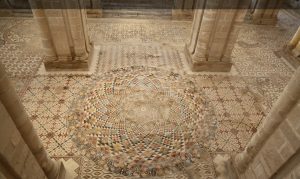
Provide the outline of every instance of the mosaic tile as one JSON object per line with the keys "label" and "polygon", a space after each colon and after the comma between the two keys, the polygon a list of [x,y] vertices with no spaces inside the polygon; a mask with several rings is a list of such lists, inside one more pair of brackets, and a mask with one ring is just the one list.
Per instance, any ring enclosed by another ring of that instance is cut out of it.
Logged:
{"label": "mosaic tile", "polygon": [[38,67],[41,64],[42,60],[41,52],[43,52],[41,48],[40,35],[37,25],[32,18],[21,18],[17,19],[13,18],[1,18],[0,24],[4,24],[1,30],[0,35],[1,39],[6,43],[0,47],[0,52],[1,50],[0,57],[1,61],[4,65],[9,74],[13,77],[27,76],[31,76],[35,74]]}
{"label": "mosaic tile", "polygon": [[[237,140],[234,138],[237,134],[236,128],[238,128],[242,123],[246,123],[251,129],[256,129],[265,116],[262,106],[262,102],[256,96],[256,94],[251,91],[246,84],[248,84],[241,77],[237,76],[204,75],[203,75],[194,76],[196,87],[202,88],[210,102],[213,107],[214,105],[215,117],[218,122],[215,138],[209,142],[210,150],[214,152],[238,152],[242,150],[244,146],[238,145]],[[249,133],[251,137],[256,130],[250,130]],[[238,137],[244,137],[243,135]]]}
{"label": "mosaic tile", "polygon": [[267,113],[275,102],[293,74],[295,69],[291,68],[285,60],[277,56],[275,52],[282,49],[285,44],[290,40],[296,31],[300,24],[300,21],[286,10],[279,11],[278,20],[278,26],[245,25],[242,29],[239,35],[238,40],[233,52],[233,61],[239,73],[248,84],[251,89],[262,97],[263,101],[263,105]]}
{"label": "mosaic tile", "polygon": [[184,54],[175,47],[167,45],[162,45],[152,43],[148,44],[111,44],[113,45],[106,44],[100,45],[100,49],[98,74],[99,74],[123,67],[138,66],[142,66],[155,67],[177,71],[184,71],[187,65],[185,61]]}
{"label": "mosaic tile", "polygon": [[183,45],[189,37],[192,21],[177,21],[155,20],[151,20],[119,19],[104,19],[100,20],[96,19],[89,19],[88,24],[89,34],[95,43],[123,42],[146,43],[159,43]]}
{"label": "mosaic tile", "polygon": [[[205,98],[205,94],[199,89],[194,89],[193,81],[188,80],[176,73],[160,71],[154,68],[148,69],[144,67],[131,67],[127,68],[123,68],[106,73],[98,78],[80,93],[80,97],[74,102],[75,104],[69,117],[69,127],[71,132],[74,136],[74,141],[78,143],[80,147],[84,148],[88,151],[87,155],[100,164],[104,162],[108,165],[109,169],[115,172],[131,176],[139,176],[143,177],[148,176],[163,175],[168,168],[172,168],[178,165],[184,165],[190,163],[191,158],[194,154],[194,148],[197,143],[204,145],[204,141],[208,140],[213,134],[213,130],[217,124],[211,119],[211,108]],[[198,95],[194,92],[197,91]]]}

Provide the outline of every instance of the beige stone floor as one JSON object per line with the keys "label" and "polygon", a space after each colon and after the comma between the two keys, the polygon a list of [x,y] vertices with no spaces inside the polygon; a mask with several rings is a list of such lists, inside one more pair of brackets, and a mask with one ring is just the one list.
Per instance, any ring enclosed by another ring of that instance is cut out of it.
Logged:
{"label": "beige stone floor", "polygon": [[[105,167],[100,167],[89,158],[85,156],[85,152],[79,149],[69,134],[66,118],[69,113],[73,101],[78,98],[82,88],[91,84],[105,73],[122,68],[133,66],[152,67],[177,73],[192,81],[196,89],[200,89],[208,100],[214,111],[212,119],[217,121],[214,137],[205,144],[206,148],[199,160],[195,161],[192,170],[199,178],[215,178],[214,168],[212,158],[218,153],[228,153],[232,154],[241,151],[245,146],[257,128],[288,82],[294,71],[276,52],[291,38],[296,29],[300,25],[299,18],[294,17],[283,11],[279,15],[279,23],[276,27],[272,26],[260,26],[247,24],[243,26],[233,53],[234,66],[231,73],[193,73],[188,70],[182,48],[185,42],[189,37],[191,22],[185,21],[110,19],[88,19],[89,34],[92,40],[99,50],[99,59],[96,73],[92,76],[76,75],[60,75],[46,76],[37,74],[38,69],[42,62],[43,56],[40,46],[38,28],[33,19],[29,18],[0,18],[0,60],[5,66],[16,88],[31,119],[47,150],[52,157],[73,160],[81,166],[77,171],[80,178],[127,178],[108,171]],[[181,171],[171,171],[164,178],[188,178],[191,171],[185,170]]]}

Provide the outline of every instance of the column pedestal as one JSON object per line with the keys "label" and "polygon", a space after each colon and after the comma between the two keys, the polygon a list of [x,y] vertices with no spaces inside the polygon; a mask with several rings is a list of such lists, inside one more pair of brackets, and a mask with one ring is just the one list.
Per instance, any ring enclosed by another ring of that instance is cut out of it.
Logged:
{"label": "column pedestal", "polygon": [[87,54],[83,55],[85,56],[79,57],[75,57],[75,59],[71,57],[60,57],[56,58],[50,57],[46,57],[44,61],[44,65],[46,70],[49,71],[60,71],[64,70],[67,71],[88,71],[91,62],[90,62]]}
{"label": "column pedestal", "polygon": [[198,62],[193,61],[193,60],[188,50],[187,46],[185,46],[185,55],[187,59],[187,61],[191,70],[191,71],[196,72],[206,71],[207,72],[227,72],[231,71],[232,63],[229,61],[225,62],[219,61],[207,61],[204,59]]}

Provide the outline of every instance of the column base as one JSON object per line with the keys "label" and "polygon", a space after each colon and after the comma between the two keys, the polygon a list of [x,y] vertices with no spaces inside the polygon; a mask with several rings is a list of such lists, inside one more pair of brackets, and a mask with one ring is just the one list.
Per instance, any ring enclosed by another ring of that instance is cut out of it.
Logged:
{"label": "column base", "polygon": [[49,171],[44,171],[47,173],[45,173],[48,179],[57,179],[59,177],[61,169],[62,165],[61,167],[61,162],[49,158],[49,163],[51,162],[52,167],[51,168]]}
{"label": "column base", "polygon": [[194,62],[194,61],[191,56],[188,49],[187,50],[187,46],[185,46],[185,55],[187,59],[189,66],[191,70],[191,71],[196,72],[230,72],[231,70],[232,64],[231,62],[215,61],[200,61]]}
{"label": "column base", "polygon": [[89,62],[79,61],[74,61],[70,62],[62,61],[56,60],[58,61],[44,62],[44,64],[46,71],[88,71],[89,66],[88,63]]}
{"label": "column base", "polygon": [[245,22],[249,23],[249,24],[264,25],[276,25],[278,20],[277,18],[267,19],[254,19],[250,17],[246,17],[248,18],[245,18]]}
{"label": "column base", "polygon": [[85,57],[74,58],[70,57],[57,57],[59,58],[54,60],[53,57],[48,57],[44,62],[44,64],[46,71],[63,71],[67,70],[76,71],[76,70],[83,71],[88,71],[89,67],[89,60],[87,56],[83,56]]}
{"label": "column base", "polygon": [[96,72],[97,66],[99,59],[100,47],[96,45],[93,45],[93,46],[89,54],[89,55],[88,59],[82,62],[77,64],[73,63],[64,63],[61,61],[52,61],[52,63],[49,59],[49,63],[45,62],[42,64],[37,73],[40,75],[91,75]]}
{"label": "column base", "polygon": [[57,178],[55,179],[74,179],[78,177],[78,174],[77,176],[76,170],[79,166],[73,159],[69,159],[68,161],[63,160],[65,159],[61,159],[57,162],[59,162],[60,168],[59,174]]}
{"label": "column base", "polygon": [[238,176],[235,170],[233,165],[232,158],[228,155],[227,154],[223,156],[221,155],[217,155],[214,160],[213,162],[214,162],[216,167],[217,177],[219,179],[238,179]]}
{"label": "column base", "polygon": [[102,9],[88,9],[86,10],[87,12],[87,17],[90,18],[101,18],[102,16]]}
{"label": "column base", "polygon": [[186,10],[176,9],[172,9],[172,20],[189,20],[193,19],[193,10]]}

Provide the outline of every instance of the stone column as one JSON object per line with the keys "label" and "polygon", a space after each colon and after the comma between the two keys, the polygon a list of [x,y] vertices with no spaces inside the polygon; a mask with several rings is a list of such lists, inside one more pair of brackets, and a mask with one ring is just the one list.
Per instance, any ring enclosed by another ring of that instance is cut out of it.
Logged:
{"label": "stone column", "polygon": [[[299,123],[300,95],[300,69],[299,67],[295,74],[284,90],[278,101],[274,105],[272,109],[257,131],[246,146],[245,150],[236,156],[234,160],[234,164],[237,169],[240,176],[247,176],[245,178],[251,178],[249,173],[245,174],[243,173],[250,168],[251,163],[251,172],[258,173],[265,176],[270,179],[272,175],[276,175],[282,166],[289,162],[289,158],[300,149],[300,127]],[[263,168],[264,170],[260,169],[258,168]]]}
{"label": "stone column", "polygon": [[300,27],[299,27],[296,33],[293,37],[291,41],[289,42],[288,46],[289,50],[291,50],[293,56],[296,57],[300,57]]}
{"label": "stone column", "polygon": [[190,42],[186,46],[185,52],[192,71],[202,71],[225,72],[230,71],[232,65],[231,60],[231,55],[233,48],[235,42],[237,38],[239,29],[239,24],[243,22],[245,11],[243,8],[245,1],[241,0],[232,0],[228,1],[222,0],[211,0],[207,1],[203,0],[199,0],[196,6],[191,35]]}
{"label": "stone column", "polygon": [[300,26],[297,31],[290,41],[283,47],[281,51],[279,51],[279,54],[286,59],[288,63],[296,69],[300,66]]}
{"label": "stone column", "polygon": [[195,6],[196,0],[175,0],[174,2],[174,6],[172,10],[172,19],[176,19],[174,20],[181,19],[192,19],[193,15],[194,8]]}
{"label": "stone column", "polygon": [[2,64],[0,64],[0,100],[3,105],[6,109],[23,139],[46,175],[50,179],[54,179],[58,177],[59,171],[59,164],[55,161],[50,159],[39,138],[27,114],[16,93],[6,73]]}
{"label": "stone column", "polygon": [[88,59],[90,49],[90,45],[87,32],[86,21],[86,12],[84,8],[83,0],[64,0],[60,1],[52,0],[47,1],[33,0],[30,1],[34,14],[34,16],[39,24],[41,30],[43,34],[43,45],[47,52],[47,56],[44,62],[45,67],[47,71],[62,70],[88,70],[90,63]]}
{"label": "stone column", "polygon": [[282,4],[283,0],[252,0],[251,3],[250,8],[247,15],[247,18],[250,23],[256,24],[269,25],[273,25],[277,23],[277,16],[280,8]]}
{"label": "stone column", "polygon": [[[13,121],[5,108],[0,100],[0,118],[1,122],[0,129],[0,177],[1,179],[10,178],[21,178],[23,179],[28,178],[32,178],[45,179],[46,177],[43,171],[30,150],[22,138]],[[1,176],[1,172],[3,175],[5,176]]]}

